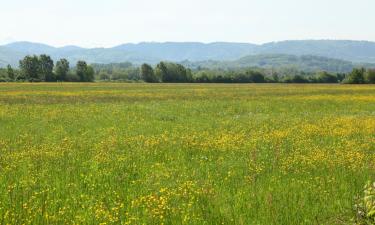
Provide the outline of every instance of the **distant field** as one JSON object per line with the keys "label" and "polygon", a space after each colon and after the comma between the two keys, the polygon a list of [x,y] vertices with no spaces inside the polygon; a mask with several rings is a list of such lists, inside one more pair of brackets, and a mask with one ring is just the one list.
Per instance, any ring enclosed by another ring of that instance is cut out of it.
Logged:
{"label": "distant field", "polygon": [[375,86],[323,85],[237,85],[213,84],[201,85],[169,84],[0,84],[0,224],[254,224],[258,225],[279,224],[346,224],[353,216],[353,200],[368,180],[375,181]]}

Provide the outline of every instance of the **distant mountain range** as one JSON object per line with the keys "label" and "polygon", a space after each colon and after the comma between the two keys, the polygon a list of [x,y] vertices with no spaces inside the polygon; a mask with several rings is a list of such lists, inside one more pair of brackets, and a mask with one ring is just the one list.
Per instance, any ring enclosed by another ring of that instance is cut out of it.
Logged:
{"label": "distant mountain range", "polygon": [[293,61],[306,64],[318,64],[311,67],[322,68],[321,63],[331,58],[340,67],[350,66],[351,63],[375,63],[375,42],[361,41],[310,40],[303,40],[301,41],[288,41],[276,42],[259,45],[244,43],[233,43],[219,42],[206,44],[202,43],[188,42],[178,42],[125,44],[110,48],[96,48],[90,49],[73,46],[69,46],[58,48],[39,43],[21,42],[17,42],[0,46],[0,68],[10,64],[16,67],[20,59],[29,54],[46,54],[51,55],[54,60],[61,58],[66,58],[73,63],[79,60],[85,60],[90,63],[108,63],[131,62],[136,64],[145,63],[143,62],[154,64],[162,60],[178,62],[187,61],[191,62],[224,61],[226,62],[235,61],[237,65],[243,65],[260,64],[257,66],[261,66],[263,60],[270,61],[277,64],[285,65],[285,58],[288,62]]}
{"label": "distant mountain range", "polygon": [[222,69],[235,69],[252,67],[267,68],[275,68],[291,70],[301,70],[307,72],[323,71],[344,73],[352,70],[353,68],[361,66],[371,68],[375,68],[375,64],[363,63],[355,63],[348,61],[318,56],[306,55],[298,56],[294,55],[280,54],[264,54],[260,55],[252,55],[246,56],[237,60],[229,61],[215,61],[211,60],[194,62],[186,61],[180,62],[184,65],[190,68],[196,69],[197,68]]}

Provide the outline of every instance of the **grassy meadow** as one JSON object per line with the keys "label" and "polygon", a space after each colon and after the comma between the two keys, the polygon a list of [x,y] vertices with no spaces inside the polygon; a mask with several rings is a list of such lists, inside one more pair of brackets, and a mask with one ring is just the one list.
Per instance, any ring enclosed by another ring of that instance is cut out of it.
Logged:
{"label": "grassy meadow", "polygon": [[289,225],[312,224],[347,224],[353,216],[354,199],[362,190],[367,181],[375,181],[375,86],[326,85],[246,84],[237,85],[215,84],[71,84],[40,84],[0,84],[0,224],[251,224],[258,225],[281,224]]}

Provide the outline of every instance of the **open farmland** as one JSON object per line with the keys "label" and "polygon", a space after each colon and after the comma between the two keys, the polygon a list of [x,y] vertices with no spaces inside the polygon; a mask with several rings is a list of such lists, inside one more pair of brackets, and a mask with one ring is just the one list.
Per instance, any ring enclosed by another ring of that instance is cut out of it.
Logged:
{"label": "open farmland", "polygon": [[353,218],[354,199],[362,190],[367,181],[375,181],[375,86],[327,85],[289,85],[161,84],[44,84],[0,84],[0,224],[261,224],[344,224]]}

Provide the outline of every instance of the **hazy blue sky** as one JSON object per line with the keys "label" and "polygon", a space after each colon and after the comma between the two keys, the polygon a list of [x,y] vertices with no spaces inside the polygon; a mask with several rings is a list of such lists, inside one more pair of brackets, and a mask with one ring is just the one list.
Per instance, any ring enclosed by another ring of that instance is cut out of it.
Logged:
{"label": "hazy blue sky", "polygon": [[41,42],[57,46],[70,45],[78,45],[87,47],[100,46],[113,46],[121,43],[151,41],[198,41],[202,42],[225,41],[260,43],[291,39],[344,39],[367,40],[375,41],[375,0],[79,0],[64,0],[60,1],[48,0],[1,0],[0,13],[0,43],[25,40],[36,42]]}

